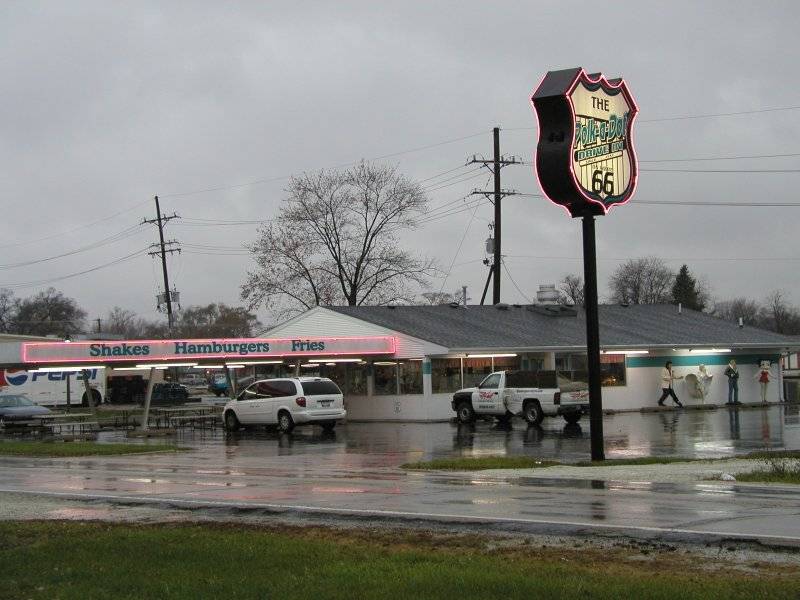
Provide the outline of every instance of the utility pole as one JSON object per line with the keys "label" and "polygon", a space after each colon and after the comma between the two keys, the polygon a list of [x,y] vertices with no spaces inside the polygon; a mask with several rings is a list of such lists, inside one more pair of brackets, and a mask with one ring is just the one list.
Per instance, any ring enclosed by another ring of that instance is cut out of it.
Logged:
{"label": "utility pole", "polygon": [[[160,254],[162,267],[164,286],[164,299],[166,304],[168,319],[168,329],[171,331],[173,327],[173,315],[172,302],[173,292],[170,291],[166,258],[166,254],[179,253],[181,250],[176,239],[165,242],[163,230],[165,224],[171,220],[180,217],[175,213],[169,216],[162,217],[160,208],[158,195],[154,196],[156,211],[156,219],[143,219],[142,224],[157,224],[159,235],[159,244],[154,244],[150,246],[157,249],[148,253],[151,257]],[[159,307],[161,303],[159,297]]]}
{"label": "utility pole", "polygon": [[96,318],[98,319],[94,319],[97,323],[97,333],[100,334],[102,333],[101,326],[102,319],[100,318]]}
{"label": "utility pole", "polygon": [[513,156],[506,158],[500,154],[500,128],[496,126],[493,130],[493,156],[491,160],[474,157],[466,164],[481,164],[492,171],[494,178],[493,192],[474,189],[471,195],[484,195],[494,203],[494,246],[492,272],[493,292],[493,304],[500,304],[501,290],[501,278],[500,273],[502,260],[501,245],[501,201],[503,197],[516,194],[515,190],[502,190],[500,171],[505,166],[515,164],[521,164],[520,160]]}

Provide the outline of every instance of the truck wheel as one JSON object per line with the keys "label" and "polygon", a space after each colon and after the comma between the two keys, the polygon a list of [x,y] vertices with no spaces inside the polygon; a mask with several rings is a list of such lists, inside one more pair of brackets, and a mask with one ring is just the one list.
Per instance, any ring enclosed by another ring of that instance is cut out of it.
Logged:
{"label": "truck wheel", "polygon": [[565,414],[564,418],[567,424],[573,425],[578,423],[580,420],[582,415],[579,411],[575,413]]}
{"label": "truck wheel", "polygon": [[475,420],[475,413],[473,408],[469,402],[463,402],[458,404],[456,410],[457,414],[457,418],[460,423],[465,424],[473,423]]}
{"label": "truck wheel", "polygon": [[544,415],[538,400],[528,400],[524,402],[523,411],[523,416],[529,425],[538,425],[543,421]]}

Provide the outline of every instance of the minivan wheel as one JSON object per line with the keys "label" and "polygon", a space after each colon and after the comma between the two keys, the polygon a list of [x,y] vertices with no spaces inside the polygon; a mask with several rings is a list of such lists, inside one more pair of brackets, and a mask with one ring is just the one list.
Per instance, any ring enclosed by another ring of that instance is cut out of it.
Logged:
{"label": "minivan wheel", "polygon": [[543,421],[544,415],[538,400],[530,400],[525,402],[523,410],[523,416],[529,425],[538,425]]}
{"label": "minivan wheel", "polygon": [[336,425],[336,421],[330,420],[332,421],[325,421],[320,423],[320,424],[322,428],[325,432],[329,432],[333,431]]}
{"label": "minivan wheel", "polygon": [[473,408],[469,402],[463,402],[458,405],[456,410],[457,414],[457,418],[460,423],[465,424],[474,422],[475,418],[475,413]]}
{"label": "minivan wheel", "polygon": [[278,430],[282,433],[290,433],[294,427],[294,423],[292,417],[288,411],[283,410],[278,413]]}
{"label": "minivan wheel", "polygon": [[240,423],[236,415],[233,410],[229,410],[225,412],[224,419],[225,429],[228,431],[236,431],[240,428]]}

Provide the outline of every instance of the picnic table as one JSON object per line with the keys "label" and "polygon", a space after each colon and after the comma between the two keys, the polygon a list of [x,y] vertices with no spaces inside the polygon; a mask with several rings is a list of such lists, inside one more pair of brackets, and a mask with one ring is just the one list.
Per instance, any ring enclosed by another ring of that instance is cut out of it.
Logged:
{"label": "picnic table", "polygon": [[150,409],[155,419],[156,423],[156,427],[175,427],[187,425],[196,426],[203,426],[207,425],[212,427],[217,423],[219,411],[218,407],[211,405],[196,403],[198,404],[169,407],[155,407]]}

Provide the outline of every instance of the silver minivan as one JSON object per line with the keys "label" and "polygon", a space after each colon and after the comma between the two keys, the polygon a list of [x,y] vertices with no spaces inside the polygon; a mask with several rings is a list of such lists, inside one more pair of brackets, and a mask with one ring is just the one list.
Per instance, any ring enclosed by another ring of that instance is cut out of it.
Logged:
{"label": "silver minivan", "polygon": [[347,416],[343,404],[343,394],[337,385],[331,379],[315,377],[300,377],[298,378],[280,378],[255,381],[231,400],[226,403],[223,410],[223,418],[226,429],[232,432],[242,426],[255,425],[276,425],[281,432],[290,432],[297,424],[317,424],[327,431],[333,430],[337,422],[342,420]]}

